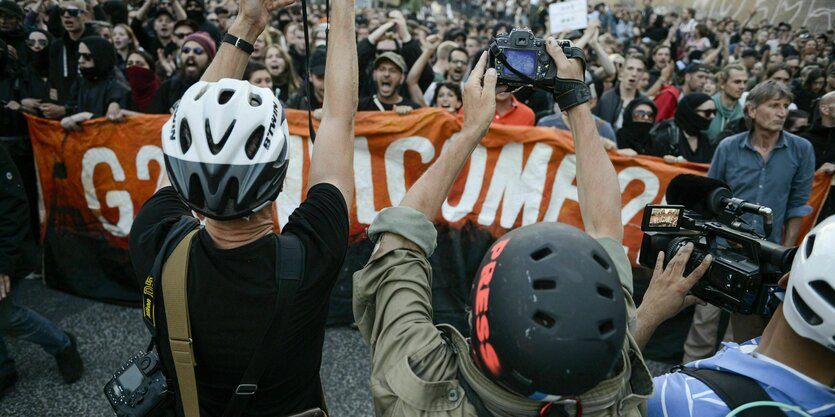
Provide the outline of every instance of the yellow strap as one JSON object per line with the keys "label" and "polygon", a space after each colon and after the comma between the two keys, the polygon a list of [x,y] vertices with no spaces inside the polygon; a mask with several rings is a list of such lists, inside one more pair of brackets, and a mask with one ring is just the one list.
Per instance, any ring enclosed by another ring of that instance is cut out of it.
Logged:
{"label": "yellow strap", "polygon": [[187,272],[190,243],[199,229],[195,229],[188,234],[176,247],[163,266],[162,275],[163,294],[169,341],[176,371],[176,377],[185,417],[199,417],[199,410],[194,366],[196,366],[193,350],[187,300]]}

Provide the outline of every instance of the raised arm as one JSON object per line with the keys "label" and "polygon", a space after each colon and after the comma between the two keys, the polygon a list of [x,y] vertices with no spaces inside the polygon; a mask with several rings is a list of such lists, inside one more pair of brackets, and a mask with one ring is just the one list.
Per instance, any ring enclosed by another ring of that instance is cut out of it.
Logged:
{"label": "raised arm", "polygon": [[[253,45],[257,38],[264,30],[272,13],[279,8],[295,4],[295,0],[241,0],[239,15],[227,32]],[[217,54],[201,78],[201,81],[215,82],[225,78],[241,79],[250,57],[248,53],[226,42],[222,42]]]}
{"label": "raised arm", "polygon": [[[620,243],[623,239],[623,226],[621,222],[621,193],[616,173],[613,165],[600,141],[589,103],[582,103],[566,111],[576,150],[578,197],[585,230],[592,237],[611,237]],[[582,82],[584,78],[582,63],[577,59],[568,60],[554,38],[548,38],[547,50],[556,63],[561,78],[576,80]]]}
{"label": "raised arm", "polygon": [[428,64],[433,55],[434,55],[441,40],[439,35],[435,34],[427,37],[425,48],[418,59],[410,69],[406,81],[409,93],[413,101],[424,107],[428,105],[425,101],[423,95],[423,91],[418,84],[424,69]]}
{"label": "raised arm", "polygon": [[[487,52],[484,52],[470,75],[464,89],[464,123],[461,131],[451,144],[407,192],[399,206],[412,208],[423,214],[430,221],[434,220],[455,179],[472,152],[486,133],[495,114],[495,91],[497,78],[495,69],[487,69]],[[375,252],[372,256],[372,260],[392,250],[402,247],[416,247],[413,243],[398,235],[388,233],[383,235]]]}
{"label": "raised arm", "polygon": [[331,45],[327,47],[327,52],[322,120],[314,147],[309,174],[310,187],[317,184],[326,182],[334,185],[341,191],[348,207],[352,204],[354,185],[353,165],[354,143],[354,123],[358,98],[358,79],[357,48],[355,38],[354,0],[333,0],[331,8],[332,18],[330,30]]}

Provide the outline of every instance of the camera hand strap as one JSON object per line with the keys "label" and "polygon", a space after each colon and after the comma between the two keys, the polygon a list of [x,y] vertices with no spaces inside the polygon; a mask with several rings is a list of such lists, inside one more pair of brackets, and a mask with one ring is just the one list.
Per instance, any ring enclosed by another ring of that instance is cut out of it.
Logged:
{"label": "camera hand strap", "polygon": [[185,417],[199,417],[199,411],[195,373],[194,369],[195,363],[188,312],[187,293],[187,272],[189,252],[192,240],[199,229],[194,229],[183,238],[166,261],[162,269],[164,302],[170,347],[175,368],[177,383]]}
{"label": "camera hand strap", "polygon": [[253,356],[223,415],[225,417],[235,417],[240,416],[253,396],[257,391],[258,383],[269,363],[268,359],[275,354],[274,347],[278,340],[281,330],[285,328],[291,311],[290,307],[294,299],[296,291],[301,284],[304,274],[304,247],[297,236],[290,234],[276,236],[276,278],[277,290],[275,311],[261,342]]}

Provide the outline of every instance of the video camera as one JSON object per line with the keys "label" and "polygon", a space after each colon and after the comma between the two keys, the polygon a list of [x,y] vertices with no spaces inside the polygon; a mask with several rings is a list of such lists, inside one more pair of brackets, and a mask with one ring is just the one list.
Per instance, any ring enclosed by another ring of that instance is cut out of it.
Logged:
{"label": "video camera", "polygon": [[708,270],[690,292],[708,303],[735,313],[770,316],[781,300],[779,295],[782,291],[777,285],[778,279],[790,269],[797,248],[788,248],[767,240],[742,219],[742,214],[749,213],[762,217],[766,236],[770,235],[773,216],[771,209],[734,198],[726,183],[715,179],[688,174],[674,177],[667,189],[667,201],[675,205],[649,205],[645,207],[642,228],[644,232],[639,259],[641,265],[654,269],[658,252],[665,252],[665,265],[686,243],[693,243],[694,248],[684,270],[685,275],[690,273],[710,254],[713,260]]}

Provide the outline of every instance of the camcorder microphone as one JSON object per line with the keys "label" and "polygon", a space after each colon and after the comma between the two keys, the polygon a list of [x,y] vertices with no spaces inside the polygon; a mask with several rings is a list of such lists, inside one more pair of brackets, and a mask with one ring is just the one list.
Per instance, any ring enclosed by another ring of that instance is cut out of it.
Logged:
{"label": "camcorder microphone", "polygon": [[721,221],[726,220],[736,229],[750,233],[757,233],[754,229],[745,223],[737,219],[741,213],[750,213],[762,217],[765,237],[771,236],[773,224],[773,210],[767,207],[747,202],[741,199],[734,198],[729,185],[721,180],[709,177],[690,174],[680,174],[672,179],[667,188],[666,197],[668,203],[681,205],[704,216],[717,218]]}

